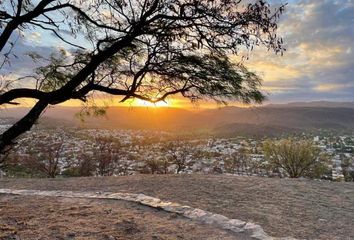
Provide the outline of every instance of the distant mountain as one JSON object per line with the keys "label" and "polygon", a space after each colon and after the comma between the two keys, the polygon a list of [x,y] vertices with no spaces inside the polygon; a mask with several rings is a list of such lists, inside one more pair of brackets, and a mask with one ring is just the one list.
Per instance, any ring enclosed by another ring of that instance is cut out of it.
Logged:
{"label": "distant mountain", "polygon": [[[142,129],[153,130],[184,131],[197,131],[206,130],[215,134],[232,135],[276,135],[290,133],[296,133],[306,131],[317,131],[321,129],[335,131],[349,131],[354,130],[354,103],[346,103],[318,102],[312,102],[308,103],[294,103],[279,105],[268,105],[261,107],[246,108],[232,107],[225,107],[217,109],[209,109],[189,110],[174,108],[156,108],[136,107],[132,108],[124,107],[112,107],[108,109],[106,116],[91,118],[86,118],[83,123],[74,115],[79,112],[81,108],[65,107],[61,107],[51,108],[47,110],[42,121],[48,123],[52,122],[56,125],[60,124],[93,128],[124,129]],[[10,117],[17,118],[23,115],[28,110],[23,108],[14,108],[0,112],[2,117]]]}
{"label": "distant mountain", "polygon": [[354,102],[339,102],[321,101],[314,101],[310,102],[293,102],[285,104],[270,104],[266,106],[275,107],[313,107],[332,108],[354,108]]}
{"label": "distant mountain", "polygon": [[[277,135],[287,133],[298,133],[306,131],[311,131],[326,130],[337,131],[354,130],[354,109],[346,108],[329,108],[307,107],[279,107],[264,107],[249,109],[221,109],[219,112],[217,117],[226,121],[227,120],[233,123],[224,123],[217,128],[218,132],[228,133],[226,132],[241,133],[255,135]],[[215,113],[209,112],[210,115],[215,115]],[[249,126],[248,130],[245,126]]]}

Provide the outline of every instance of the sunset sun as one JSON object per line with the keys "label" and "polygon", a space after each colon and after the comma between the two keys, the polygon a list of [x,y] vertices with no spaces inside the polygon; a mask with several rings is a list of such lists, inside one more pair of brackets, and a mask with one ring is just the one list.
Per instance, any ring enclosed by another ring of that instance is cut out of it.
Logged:
{"label": "sunset sun", "polygon": [[130,105],[132,106],[141,107],[173,107],[173,104],[171,100],[161,101],[154,103],[147,101],[146,101],[139,99],[134,99]]}

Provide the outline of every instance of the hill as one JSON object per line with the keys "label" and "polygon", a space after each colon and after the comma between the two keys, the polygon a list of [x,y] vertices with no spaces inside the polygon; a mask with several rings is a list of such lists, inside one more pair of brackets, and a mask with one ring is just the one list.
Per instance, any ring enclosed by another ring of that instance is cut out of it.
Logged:
{"label": "hill", "polygon": [[[190,206],[244,221],[250,221],[263,227],[264,231],[274,237],[283,237],[290,236],[299,239],[354,239],[354,230],[352,226],[354,213],[354,192],[353,183],[345,183],[325,182],[309,180],[216,175],[198,175],[139,175],[116,177],[53,179],[6,179],[0,180],[0,188],[23,189],[51,190],[90,191],[138,193]],[[60,199],[43,199],[38,203],[36,198],[31,197],[23,201],[1,201],[3,206],[14,208],[14,214],[20,214],[18,208],[24,215],[28,211],[40,209],[51,216],[58,214],[62,217],[67,217],[72,220],[78,210],[76,205],[71,205],[73,213],[69,212],[70,206],[64,205],[68,201],[61,200],[63,204],[57,203]],[[90,216],[97,216],[103,219],[103,209],[97,209],[101,202],[90,203],[91,208],[82,209],[82,214],[90,215],[79,215],[85,223],[97,227],[96,220],[90,220]],[[114,212],[123,208],[117,203],[111,201],[115,206],[102,205],[109,209]],[[140,217],[143,213],[132,210],[131,218],[138,222]],[[106,214],[106,225],[111,226],[111,221],[115,221],[110,214]],[[187,230],[194,234],[198,229],[191,228]],[[76,228],[78,222],[73,221],[71,228]],[[55,210],[58,205],[64,210],[59,212]],[[30,216],[38,216],[32,211]],[[152,224],[155,230],[155,217]],[[3,213],[9,211],[3,207]],[[227,239],[222,237],[210,239]],[[66,221],[60,218],[61,224]],[[29,203],[33,203],[32,207],[28,207]],[[206,239],[197,237],[192,239]],[[123,210],[121,215],[126,214]],[[39,219],[46,219],[41,216]]]}
{"label": "hill", "polygon": [[333,108],[354,108],[354,102],[339,102],[321,101],[313,101],[309,102],[292,102],[285,104],[270,104],[267,106],[278,107],[276,106],[283,107],[314,107]]}
{"label": "hill", "polygon": [[[260,107],[245,108],[233,107],[224,107],[217,109],[182,109],[176,108],[116,107],[109,108],[106,115],[102,117],[87,117],[83,123],[75,116],[80,110],[80,108],[74,107],[57,107],[47,110],[44,116],[45,122],[49,123],[52,121],[56,125],[60,123],[75,126],[94,128],[160,130],[173,131],[186,131],[203,130],[215,134],[263,135],[276,135],[286,133],[297,133],[307,131],[317,131],[321,130],[338,131],[352,131],[354,128],[354,107],[350,107],[350,103],[343,103],[343,106],[338,103],[319,102],[321,103],[297,103],[281,105],[268,105]],[[3,117],[8,117],[19,118],[28,110],[23,108],[14,108],[2,111]]]}

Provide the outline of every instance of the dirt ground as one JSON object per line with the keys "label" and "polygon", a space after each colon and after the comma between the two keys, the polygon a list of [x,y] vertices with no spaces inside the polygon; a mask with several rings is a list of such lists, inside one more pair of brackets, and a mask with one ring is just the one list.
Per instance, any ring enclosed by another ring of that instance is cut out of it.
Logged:
{"label": "dirt ground", "polygon": [[232,240],[247,239],[240,235],[236,235],[207,225],[196,223],[181,217],[137,204],[123,201],[109,200],[95,200],[64,198],[25,196],[0,195],[0,239],[6,240],[15,239],[27,240],[42,239],[54,240],[52,239],[73,240],[89,239],[96,240],[125,240],[129,239],[134,240],[149,239],[154,240],[191,239],[204,239],[217,240],[221,239]]}
{"label": "dirt ground", "polygon": [[[235,218],[246,221],[251,221],[261,225],[268,234],[279,237],[290,236],[301,239],[354,240],[354,183],[339,183],[302,180],[217,175],[138,175],[124,177],[85,178],[57,179],[6,179],[0,180],[0,188],[51,190],[86,190],[119,192],[142,193],[151,196],[188,205],[221,214],[231,218]],[[228,239],[222,237],[216,239]]]}

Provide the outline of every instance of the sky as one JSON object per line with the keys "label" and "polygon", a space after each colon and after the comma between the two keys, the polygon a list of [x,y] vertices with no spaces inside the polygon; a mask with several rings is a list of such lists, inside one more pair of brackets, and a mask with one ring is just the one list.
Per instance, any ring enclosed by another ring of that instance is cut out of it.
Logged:
{"label": "sky", "polygon": [[261,50],[255,51],[250,58],[249,67],[262,74],[264,81],[264,89],[270,93],[269,99],[273,102],[308,101],[318,100],[341,101],[354,101],[354,0],[293,0],[288,2],[286,13],[282,16],[280,24],[279,35],[283,37],[287,51],[282,57],[273,55]]}
{"label": "sky", "polygon": [[[285,13],[281,17],[278,34],[283,37],[287,51],[281,56],[260,48],[253,51],[245,65],[252,70],[258,73],[264,79],[262,88],[268,97],[267,103],[284,103],[298,101],[354,101],[354,0],[270,0],[275,5],[288,2]],[[26,51],[33,51],[46,52],[53,50],[51,37],[42,32],[32,32],[18,40],[15,51],[19,56]],[[12,74],[17,75],[25,74],[32,66],[32,62],[27,58],[16,59],[16,66],[8,67]],[[168,100],[169,105],[182,106],[188,106],[188,100],[177,97]],[[140,101],[127,104],[149,105]],[[114,99],[107,104],[116,104],[118,100]],[[208,106],[212,103],[201,103],[200,105]],[[75,105],[79,102],[71,102],[66,104]],[[159,106],[167,105],[163,103]]]}

